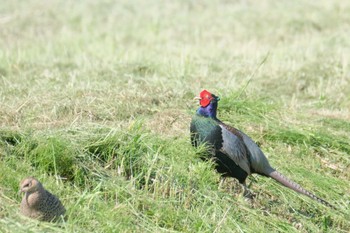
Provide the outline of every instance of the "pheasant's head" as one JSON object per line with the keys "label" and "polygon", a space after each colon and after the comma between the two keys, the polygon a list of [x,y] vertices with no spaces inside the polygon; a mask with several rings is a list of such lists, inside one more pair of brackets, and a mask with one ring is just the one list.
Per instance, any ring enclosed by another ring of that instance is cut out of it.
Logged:
{"label": "pheasant's head", "polygon": [[28,177],[23,180],[22,180],[20,184],[20,188],[19,192],[30,193],[36,192],[37,191],[43,188],[42,187],[41,183],[35,178],[33,177]]}
{"label": "pheasant's head", "polygon": [[213,94],[206,90],[203,90],[200,94],[200,96],[195,98],[198,99],[199,99],[201,107],[205,108],[206,107],[211,103],[217,103],[220,99],[219,97]]}
{"label": "pheasant's head", "polygon": [[217,104],[220,99],[219,97],[213,94],[206,90],[203,90],[200,94],[200,96],[194,98],[199,99],[200,107],[197,112],[199,114],[203,116],[208,117],[216,118],[216,116]]}

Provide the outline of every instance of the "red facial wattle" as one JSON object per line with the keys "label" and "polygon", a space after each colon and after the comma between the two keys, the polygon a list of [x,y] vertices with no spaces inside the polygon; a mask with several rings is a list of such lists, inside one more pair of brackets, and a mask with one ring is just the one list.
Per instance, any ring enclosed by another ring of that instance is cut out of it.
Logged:
{"label": "red facial wattle", "polygon": [[210,103],[213,98],[211,93],[206,90],[203,90],[200,94],[200,105],[203,107],[207,107]]}

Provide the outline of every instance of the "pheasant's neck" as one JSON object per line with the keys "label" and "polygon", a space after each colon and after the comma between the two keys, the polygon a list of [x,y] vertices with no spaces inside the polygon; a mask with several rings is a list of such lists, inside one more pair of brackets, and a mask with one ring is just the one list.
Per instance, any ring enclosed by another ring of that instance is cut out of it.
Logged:
{"label": "pheasant's neck", "polygon": [[37,190],[37,191],[30,193],[26,193],[25,197],[26,199],[26,201],[28,205],[29,206],[33,208],[34,208],[38,205],[40,201],[44,196],[44,190]]}
{"label": "pheasant's neck", "polygon": [[202,107],[198,108],[197,113],[198,115],[211,118],[217,120],[218,120],[217,117],[217,105],[215,104],[211,103],[206,107]]}

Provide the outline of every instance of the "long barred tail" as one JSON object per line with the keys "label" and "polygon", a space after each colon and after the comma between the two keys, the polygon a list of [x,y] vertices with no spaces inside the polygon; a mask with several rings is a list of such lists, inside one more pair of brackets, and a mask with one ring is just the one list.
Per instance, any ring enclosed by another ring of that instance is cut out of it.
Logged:
{"label": "long barred tail", "polygon": [[324,200],[311,193],[303,188],[298,184],[289,179],[277,171],[275,170],[268,174],[268,176],[274,179],[283,185],[297,192],[305,195],[321,203],[326,206],[336,209],[336,207]]}

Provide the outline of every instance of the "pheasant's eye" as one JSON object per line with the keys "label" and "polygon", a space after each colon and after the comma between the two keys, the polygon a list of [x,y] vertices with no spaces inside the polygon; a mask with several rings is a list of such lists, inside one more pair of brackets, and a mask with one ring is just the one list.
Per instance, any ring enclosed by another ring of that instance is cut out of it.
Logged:
{"label": "pheasant's eye", "polygon": [[32,186],[32,181],[31,181],[27,183],[22,187],[28,187]]}

